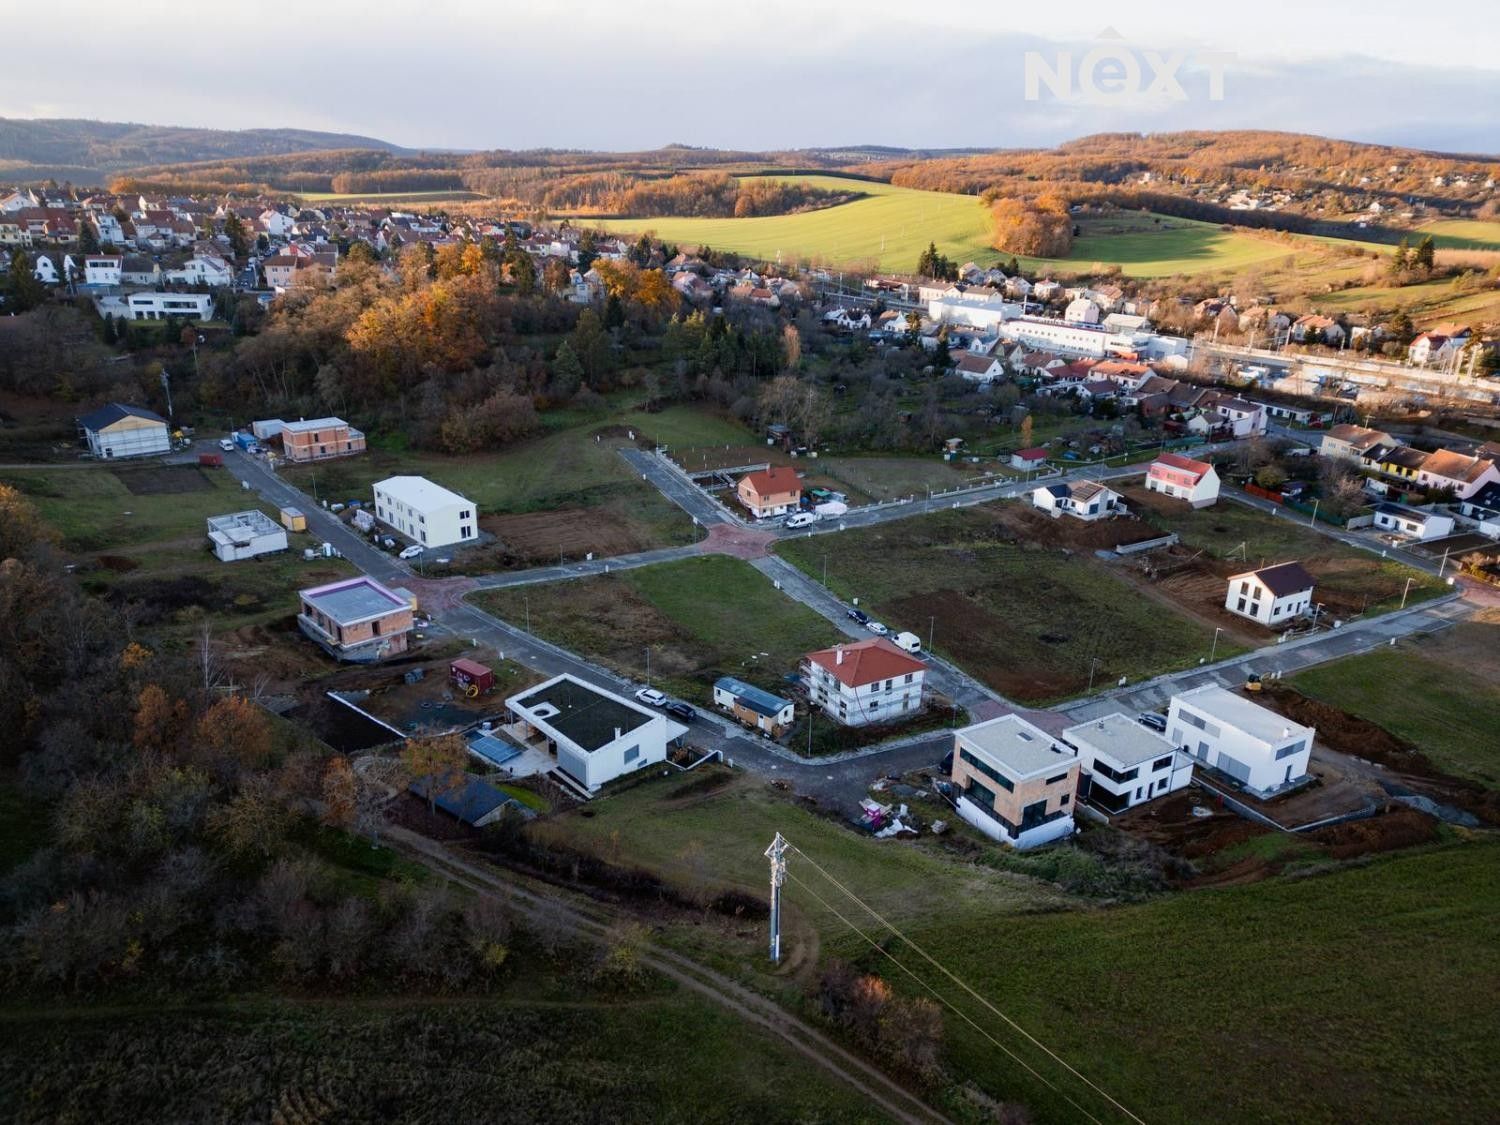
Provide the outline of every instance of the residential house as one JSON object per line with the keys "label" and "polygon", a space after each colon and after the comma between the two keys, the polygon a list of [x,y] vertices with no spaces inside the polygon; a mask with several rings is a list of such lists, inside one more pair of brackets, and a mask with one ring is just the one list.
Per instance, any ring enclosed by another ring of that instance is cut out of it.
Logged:
{"label": "residential house", "polygon": [[1232,612],[1270,627],[1286,625],[1309,610],[1314,580],[1299,562],[1287,562],[1234,575],[1229,578],[1225,606]]}
{"label": "residential house", "polygon": [[1472,338],[1472,331],[1467,325],[1455,324],[1443,324],[1417,335],[1408,347],[1408,357],[1413,363],[1423,366],[1442,363],[1465,348]]}
{"label": "residential house", "polygon": [[85,285],[118,286],[122,283],[123,256],[119,255],[94,254],[83,256]]}
{"label": "residential house", "polygon": [[1037,471],[1045,467],[1048,451],[1043,447],[1033,447],[1025,449],[1017,450],[1010,455],[1009,463],[1012,468],[1027,472]]}
{"label": "residential house", "polygon": [[1403,538],[1421,541],[1440,538],[1453,534],[1455,519],[1450,515],[1432,508],[1419,508],[1391,502],[1386,502],[1376,505],[1372,524],[1375,528]]}
{"label": "residential house", "polygon": [[123,257],[121,269],[121,284],[137,286],[157,286],[162,280],[160,266],[152,258],[142,255],[128,255]]}
{"label": "residential house", "polygon": [[499,821],[508,813],[528,819],[536,815],[516,798],[501,791],[479,777],[464,772],[456,777],[431,776],[414,779],[408,787],[413,794],[471,828],[482,828]]}
{"label": "residential house", "polygon": [[1117,712],[1066,728],[1060,736],[1064,744],[1078,751],[1081,769],[1079,796],[1107,813],[1119,813],[1190,784],[1193,765],[1190,757],[1178,752],[1171,740],[1124,714]]}
{"label": "residential house", "polygon": [[216,255],[198,254],[180,267],[166,271],[165,280],[171,283],[203,286],[219,288],[231,285],[234,279],[234,270],[232,265],[224,259]]}
{"label": "residential house", "polygon": [[991,838],[1023,850],[1062,839],[1074,832],[1073,805],[1080,775],[1079,752],[1015,714],[1009,714],[955,731],[951,776],[959,816]]}
{"label": "residential house", "polygon": [[419,476],[402,475],[390,477],[375,483],[373,487],[376,518],[423,547],[435,548],[472,542],[478,538],[477,508],[472,501],[446,488]]}
{"label": "residential house", "polygon": [[258,509],[253,509],[224,515],[208,517],[206,522],[208,543],[218,559],[225,562],[244,560],[264,554],[288,550],[287,529]]}
{"label": "residential house", "polygon": [[364,452],[366,448],[365,434],[335,416],[284,423],[279,430],[286,459],[293,462],[305,462],[352,455]]}
{"label": "residential house", "polygon": [[1033,505],[1056,518],[1066,514],[1085,521],[1091,521],[1109,516],[1129,514],[1120,495],[1099,482],[1086,480],[1069,483],[1056,483],[1036,488],[1032,494]]}
{"label": "residential house", "polygon": [[687,732],[686,727],[655,711],[567,674],[562,674],[508,698],[505,703],[516,729],[527,742],[539,737],[556,760],[560,771],[590,793],[616,778],[665,760],[669,748]]}
{"label": "residential house", "polygon": [[713,699],[716,706],[727,712],[740,722],[776,738],[790,728],[795,715],[793,702],[756,687],[734,677],[725,676],[714,682]]}
{"label": "residential house", "polygon": [[1236,438],[1240,438],[1266,434],[1268,426],[1268,421],[1263,407],[1256,403],[1241,398],[1216,394],[1211,409]]}
{"label": "residential house", "polygon": [[1473,495],[1487,484],[1500,482],[1500,467],[1492,460],[1444,449],[1428,455],[1418,472],[1417,481],[1422,487],[1435,490],[1450,490],[1457,499],[1464,499]]}
{"label": "residential house", "polygon": [[1308,314],[1297,319],[1291,326],[1291,338],[1300,343],[1306,343],[1314,340],[1336,348],[1344,343],[1345,330],[1338,322],[1329,317],[1315,314]]}
{"label": "residential house", "polygon": [[1201,508],[1213,505],[1218,498],[1220,484],[1217,472],[1211,464],[1168,451],[1159,456],[1148,469],[1145,484],[1147,490],[1188,501],[1193,508]]}
{"label": "residential house", "polygon": [[412,601],[366,575],[299,591],[300,609],[297,620],[302,631],[338,660],[359,663],[372,663],[404,653],[409,648],[409,636],[414,627]]}
{"label": "residential house", "polygon": [[736,494],[742,505],[757,519],[769,518],[796,511],[801,501],[801,482],[795,470],[785,466],[771,466],[766,469],[748,474],[737,482]]}
{"label": "residential house", "polygon": [[1210,684],[1173,696],[1168,711],[1168,739],[1198,762],[1231,778],[1252,795],[1263,799],[1297,784],[1306,777],[1316,729],[1295,724],[1281,715],[1217,685]]}
{"label": "residential house", "polygon": [[1365,452],[1376,445],[1391,445],[1398,444],[1389,433],[1351,424],[1340,424],[1333,427],[1322,436],[1319,449],[1321,456],[1353,461],[1359,461]]}
{"label": "residential house", "polygon": [[1407,482],[1416,482],[1422,468],[1430,455],[1425,452],[1400,443],[1388,444],[1381,443],[1367,449],[1360,458],[1363,465],[1388,476]]}
{"label": "residential house", "polygon": [[43,253],[36,255],[33,264],[33,277],[37,280],[49,285],[57,285],[63,277],[63,271],[58,264],[57,260],[50,254]]}
{"label": "residential house", "polygon": [[17,247],[28,248],[32,246],[33,239],[27,224],[13,214],[0,212],[0,247],[13,248]]}
{"label": "residential house", "polygon": [[170,452],[171,440],[167,421],[146,408],[125,404],[111,403],[77,419],[78,425],[91,454],[97,458],[113,459],[160,454]]}
{"label": "residential house", "polygon": [[169,320],[180,318],[195,320],[206,320],[211,317],[213,309],[213,298],[210,294],[143,292],[129,294],[126,303],[129,320]]}
{"label": "residential house", "polygon": [[1100,308],[1095,302],[1085,297],[1078,297],[1069,303],[1064,312],[1064,320],[1073,324],[1083,324],[1098,325],[1100,321]]}
{"label": "residential house", "polygon": [[1495,539],[1500,539],[1500,484],[1491,484],[1486,485],[1471,496],[1458,502],[1458,509],[1461,515],[1474,522],[1476,531]]}
{"label": "residential house", "polygon": [[988,385],[1003,374],[1003,365],[997,357],[969,352],[958,357],[954,371],[968,381]]}
{"label": "residential house", "polygon": [[845,727],[894,722],[914,715],[921,710],[926,665],[885,638],[879,637],[809,653],[804,659],[801,673],[811,704]]}

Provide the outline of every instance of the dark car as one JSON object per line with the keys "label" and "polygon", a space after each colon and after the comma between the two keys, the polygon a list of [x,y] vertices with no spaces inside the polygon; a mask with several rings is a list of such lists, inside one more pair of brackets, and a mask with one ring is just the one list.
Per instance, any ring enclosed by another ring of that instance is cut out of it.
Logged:
{"label": "dark car", "polygon": [[680,701],[672,701],[664,706],[664,712],[683,722],[691,723],[697,720],[697,712],[692,706]]}
{"label": "dark car", "polygon": [[1159,733],[1165,732],[1167,725],[1167,717],[1158,712],[1142,712],[1137,717],[1137,721],[1143,725]]}
{"label": "dark car", "polygon": [[847,616],[852,620],[861,625],[867,624],[870,620],[868,615],[858,608],[851,608],[847,610]]}

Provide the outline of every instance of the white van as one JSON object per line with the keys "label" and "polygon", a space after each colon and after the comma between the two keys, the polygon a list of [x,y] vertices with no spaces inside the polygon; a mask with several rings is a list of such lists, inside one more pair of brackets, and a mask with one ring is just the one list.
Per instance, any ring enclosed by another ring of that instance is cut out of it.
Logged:
{"label": "white van", "polygon": [[893,641],[898,647],[912,654],[920,653],[922,648],[920,638],[912,632],[906,631],[895,634]]}
{"label": "white van", "polygon": [[814,512],[797,512],[787,518],[784,526],[789,529],[793,529],[811,525],[819,522],[820,516]]}

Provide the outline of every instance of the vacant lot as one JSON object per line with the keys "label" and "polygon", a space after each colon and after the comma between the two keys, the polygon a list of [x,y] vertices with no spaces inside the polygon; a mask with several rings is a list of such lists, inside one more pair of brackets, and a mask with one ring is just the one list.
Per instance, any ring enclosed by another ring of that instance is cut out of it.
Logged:
{"label": "vacant lot", "polygon": [[1153,531],[1138,520],[1119,520],[1090,525],[1070,519],[1051,520],[1016,502],[932,514],[889,525],[779,543],[777,550],[810,575],[821,577],[826,555],[829,586],[842,597],[854,599],[893,629],[910,629],[926,639],[931,631],[935,650],[1008,697],[1031,704],[1062,698],[1086,689],[1092,665],[1097,686],[1125,676],[1135,680],[1195,662],[1208,654],[1213,629],[1142,598],[1116,573],[1120,564],[1095,558],[1094,550],[1149,537]]}
{"label": "vacant lot", "polygon": [[1396,648],[1353,657],[1298,673],[1290,682],[1297,690],[1382,726],[1421,751],[1438,769],[1500,789],[1500,614],[1492,610],[1484,617],[1457,625],[1443,633],[1404,641]]}
{"label": "vacant lot", "polygon": [[682,407],[650,415],[623,401],[601,411],[575,419],[556,431],[497,452],[455,457],[388,447],[375,448],[363,456],[309,466],[283,467],[283,475],[301,488],[324,499],[369,501],[372,483],[396,474],[423,475],[474,500],[480,509],[482,529],[498,537],[497,547],[485,556],[483,567],[526,566],[557,559],[559,547],[568,558],[609,555],[694,541],[698,536],[689,518],[632,470],[618,451],[671,437],[705,443],[730,437],[743,442],[748,432],[715,414]]}
{"label": "vacant lot", "polygon": [[[909,272],[930,241],[956,262],[971,260],[986,262],[1010,258],[990,247],[987,211],[975,196],[918,190],[830,175],[796,177],[796,182],[839,191],[857,190],[865,197],[824,209],[788,215],[734,219],[662,218],[601,220],[596,224],[615,231],[651,231],[671,242],[728,249],[767,261],[811,260],[832,263],[873,263],[881,270]],[[1020,259],[1030,268],[1055,272],[1077,272],[1117,263],[1126,275],[1147,277],[1234,269],[1289,256],[1297,244],[1188,220],[1131,214],[1078,220],[1084,231],[1067,259]]]}
{"label": "vacant lot", "polygon": [[852,505],[925,495],[929,488],[936,492],[980,481],[981,470],[965,462],[946,462],[938,457],[923,457],[826,455],[794,457],[778,448],[749,444],[720,445],[672,448],[672,458],[689,472],[767,463],[794,467],[803,478],[803,488],[824,488],[844,494]]}
{"label": "vacant lot", "polygon": [[776,590],[766,578],[743,561],[722,556],[708,556],[582,580],[475,594],[472,599],[484,608],[543,637],[633,678],[645,679],[648,647],[652,684],[698,703],[710,702],[713,680],[728,673],[773,690],[785,689],[784,675],[795,672],[802,654],[832,644],[841,636],[825,619]]}
{"label": "vacant lot", "polygon": [[1199,615],[1240,634],[1264,639],[1268,632],[1222,609],[1229,575],[1280,562],[1299,561],[1316,580],[1313,597],[1326,614],[1345,619],[1364,613],[1386,612],[1399,606],[1409,578],[1413,580],[1406,601],[1409,606],[1446,592],[1448,587],[1432,576],[1358,548],[1348,546],[1309,527],[1307,516],[1271,515],[1222,497],[1214,507],[1196,510],[1137,485],[1121,489],[1132,509],[1162,531],[1177,531],[1183,544],[1169,553],[1151,555],[1131,571],[1147,588],[1159,591]]}

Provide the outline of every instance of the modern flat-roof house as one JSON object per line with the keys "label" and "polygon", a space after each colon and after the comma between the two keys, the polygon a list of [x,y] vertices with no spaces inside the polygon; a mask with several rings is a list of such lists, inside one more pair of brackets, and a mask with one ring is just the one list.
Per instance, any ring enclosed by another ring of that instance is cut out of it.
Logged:
{"label": "modern flat-roof house", "polygon": [[507,699],[507,708],[515,721],[546,740],[548,750],[556,755],[559,769],[588,791],[595,791],[607,782],[650,764],[665,760],[668,747],[688,730],[660,713],[596,687],[565,673]]}
{"label": "modern flat-roof house", "polygon": [[807,654],[801,670],[811,705],[818,708],[842,725],[855,726],[893,722],[916,714],[921,708],[926,665],[885,638],[873,638],[862,642],[841,645]]}
{"label": "modern flat-roof house", "polygon": [[729,713],[740,722],[776,737],[783,733],[794,721],[794,703],[733,677],[725,676],[714,682],[713,697],[715,705]]}
{"label": "modern flat-roof house", "polygon": [[1282,626],[1309,610],[1314,582],[1312,577],[1298,562],[1288,562],[1234,575],[1229,578],[1225,604],[1226,609],[1270,627]]}
{"label": "modern flat-roof house", "polygon": [[784,466],[775,466],[746,475],[736,485],[736,494],[742,504],[758,519],[768,518],[796,510],[801,500],[801,482],[795,470]]}
{"label": "modern flat-roof house", "polygon": [[1158,457],[1149,468],[1145,483],[1147,490],[1185,500],[1194,508],[1210,507],[1218,499],[1220,482],[1217,472],[1211,464],[1169,452]]}
{"label": "modern flat-roof house", "polygon": [[241,560],[288,549],[287,529],[261,511],[253,509],[234,513],[207,518],[207,537],[216,557],[225,562]]}
{"label": "modern flat-roof house", "polygon": [[376,518],[424,547],[439,547],[469,542],[478,539],[477,509],[473,502],[450,490],[421,477],[413,476],[395,476],[375,483],[373,487]]}
{"label": "modern flat-roof house", "polygon": [[1254,796],[1265,798],[1298,783],[1307,773],[1315,732],[1314,728],[1298,725],[1277,713],[1212,683],[1174,696],[1168,710],[1168,739],[1198,762],[1232,778]]}
{"label": "modern flat-roof house", "polygon": [[281,423],[279,431],[286,459],[298,463],[352,455],[364,452],[366,448],[365,434],[335,416],[316,419]]}
{"label": "modern flat-roof house", "polygon": [[1009,714],[956,731],[951,778],[958,792],[956,804],[959,815],[988,836],[1022,850],[1061,839],[1074,831],[1073,804],[1080,774],[1079,753],[1018,716]]}
{"label": "modern flat-roof house", "polygon": [[1429,508],[1418,508],[1391,502],[1383,502],[1376,506],[1373,517],[1373,526],[1388,533],[1419,541],[1444,537],[1454,533],[1455,518],[1444,512]]}
{"label": "modern flat-roof house", "polygon": [[1033,506],[1057,518],[1064,514],[1088,521],[1128,512],[1120,495],[1098,482],[1085,480],[1071,483],[1058,483],[1039,487],[1032,492]]}
{"label": "modern flat-roof house", "polygon": [[123,256],[107,254],[93,254],[84,256],[85,285],[118,286],[122,281]]}
{"label": "modern flat-roof house", "polygon": [[120,403],[111,403],[79,418],[78,425],[91,454],[100,458],[113,459],[160,454],[170,452],[171,442],[167,421],[148,409]]}
{"label": "modern flat-roof house", "polygon": [[1117,813],[1188,785],[1192,776],[1192,759],[1178,752],[1170,740],[1122,713],[1115,713],[1064,729],[1061,741],[1079,752],[1082,774],[1080,797],[1107,812]]}
{"label": "modern flat-roof house", "polygon": [[372,663],[405,652],[409,645],[409,635],[413,628],[413,605],[410,599],[394,592],[372,578],[361,576],[300,591],[300,610],[297,620],[302,631],[337,659],[357,663]]}
{"label": "modern flat-roof house", "polygon": [[130,294],[126,300],[127,311],[131,320],[169,320],[177,318],[196,320],[208,320],[212,314],[214,299],[212,295],[197,293],[176,293],[142,292]]}

